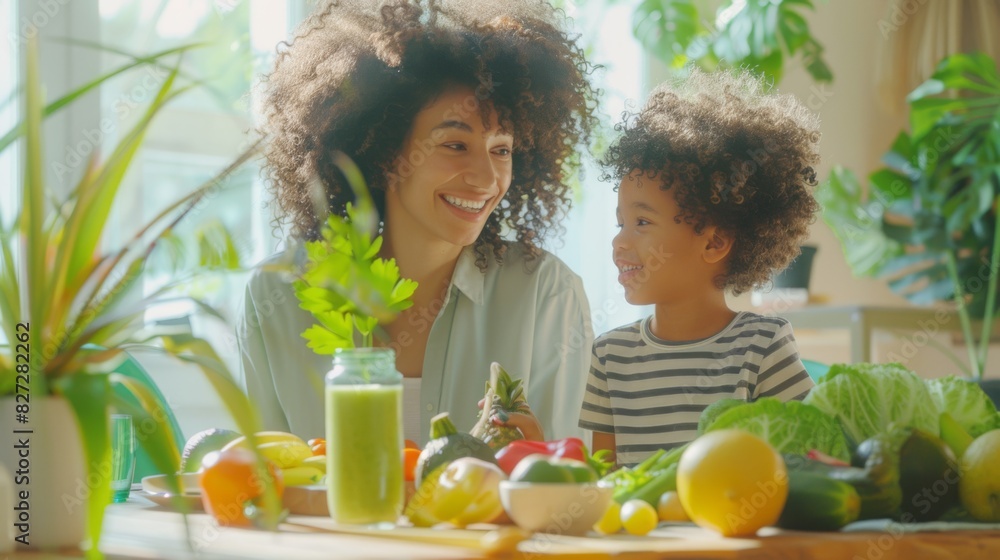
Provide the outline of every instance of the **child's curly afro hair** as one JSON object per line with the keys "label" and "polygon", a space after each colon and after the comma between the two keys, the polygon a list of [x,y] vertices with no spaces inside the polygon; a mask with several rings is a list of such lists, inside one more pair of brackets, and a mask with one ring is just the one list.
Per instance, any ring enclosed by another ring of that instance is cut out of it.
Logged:
{"label": "child's curly afro hair", "polygon": [[506,250],[500,231],[507,230],[530,259],[540,254],[539,244],[552,229],[557,231],[573,197],[564,173],[578,160],[576,149],[588,143],[596,120],[593,116],[596,94],[587,80],[593,69],[572,37],[560,29],[562,16],[543,0],[517,0],[491,3],[471,0],[329,0],[302,24],[292,42],[280,48],[273,72],[262,81],[263,119],[259,132],[269,137],[265,169],[276,199],[279,223],[289,223],[295,235],[314,240],[325,218],[322,207],[317,211],[309,186],[318,178],[325,192],[327,211],[341,215],[353,196],[333,156],[342,151],[359,166],[384,219],[384,191],[396,171],[403,144],[417,113],[449,87],[466,87],[476,92],[480,114],[495,110],[501,127],[514,134],[513,182],[504,200],[488,219],[476,244],[477,264],[484,269],[490,252],[500,262]]}
{"label": "child's curly afro hair", "polygon": [[815,167],[818,163],[819,119],[791,95],[769,93],[759,79],[747,73],[718,72],[709,74],[695,69],[689,77],[658,86],[640,113],[625,113],[616,130],[622,133],[601,160],[606,169],[602,179],[618,182],[634,170],[659,180],[663,191],[672,189],[681,212],[674,221],[690,223],[699,233],[709,223],[731,234],[733,241],[725,276],[718,280],[718,286],[738,294],[767,284],[775,271],[785,268],[800,252],[799,248],[818,209],[811,187],[816,185]]}

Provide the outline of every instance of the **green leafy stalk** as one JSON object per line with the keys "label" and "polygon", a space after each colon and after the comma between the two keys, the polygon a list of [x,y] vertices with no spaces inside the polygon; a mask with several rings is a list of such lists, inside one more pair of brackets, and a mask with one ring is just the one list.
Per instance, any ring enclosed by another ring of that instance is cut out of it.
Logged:
{"label": "green leafy stalk", "polygon": [[307,262],[294,287],[301,308],[311,313],[317,322],[301,334],[316,353],[333,355],[338,348],[354,348],[356,335],[363,347],[372,347],[374,331],[377,327],[394,319],[398,313],[412,306],[412,297],[417,287],[417,282],[402,277],[394,259],[383,259],[377,256],[383,241],[382,236],[374,236],[378,220],[372,201],[359,170],[341,153],[337,161],[356,194],[357,206],[348,203],[345,216],[330,215],[321,232],[322,239],[305,243]]}
{"label": "green leafy stalk", "polygon": [[964,337],[966,341],[966,345],[969,356],[973,379],[978,380],[983,376],[974,343],[975,339],[973,334],[969,312],[965,300],[965,296],[961,280],[958,273],[956,258],[953,253],[947,252],[945,256],[948,273],[954,286],[954,297]]}
{"label": "green leafy stalk", "polygon": [[[996,296],[998,281],[998,275],[995,269],[1000,262],[1000,215],[994,214],[994,233],[990,259],[988,263],[990,270],[988,280],[988,288],[985,312],[982,322],[982,329],[979,343],[978,360],[980,375],[984,373],[995,315]],[[972,339],[966,339],[971,343]]]}
{"label": "green leafy stalk", "polygon": [[[47,291],[46,286],[45,262],[48,233],[44,227],[44,181],[41,159],[41,131],[42,93],[39,79],[37,41],[33,38],[28,41],[25,94],[25,125],[29,140],[25,144],[24,179],[22,193],[23,210],[20,225],[22,248],[20,259],[27,265],[21,266],[30,281],[18,281],[22,299],[21,309],[28,312],[27,322],[37,321],[30,330],[30,345],[38,349],[44,349],[47,341],[43,319],[46,314]],[[29,380],[32,394],[39,395],[47,394],[44,377],[36,373]],[[22,318],[12,318],[16,321]]]}

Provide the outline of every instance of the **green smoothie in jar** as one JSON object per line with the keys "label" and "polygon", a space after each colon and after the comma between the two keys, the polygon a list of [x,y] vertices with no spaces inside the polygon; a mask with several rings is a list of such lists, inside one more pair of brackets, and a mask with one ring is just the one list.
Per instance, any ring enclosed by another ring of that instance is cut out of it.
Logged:
{"label": "green smoothie in jar", "polygon": [[334,356],[333,369],[327,374],[325,407],[326,425],[328,506],[331,517],[338,523],[384,526],[394,525],[401,514],[404,502],[404,487],[402,463],[402,375],[395,370],[395,355],[391,349],[338,349]]}

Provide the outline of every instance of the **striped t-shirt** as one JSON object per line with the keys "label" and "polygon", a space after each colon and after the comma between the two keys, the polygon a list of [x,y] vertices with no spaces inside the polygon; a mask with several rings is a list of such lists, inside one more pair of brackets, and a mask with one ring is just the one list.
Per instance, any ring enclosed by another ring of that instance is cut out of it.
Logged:
{"label": "striped t-shirt", "polygon": [[768,395],[782,400],[803,399],[813,384],[799,358],[791,327],[784,319],[741,311],[725,329],[708,339],[678,343],[665,341],[654,336],[650,330],[651,317],[607,332],[596,339],[593,346],[592,362],[579,424],[581,428],[615,435],[618,464],[630,466],[638,463],[659,449],[669,449],[696,439],[699,415],[708,405],[725,398],[737,398],[749,401]]}

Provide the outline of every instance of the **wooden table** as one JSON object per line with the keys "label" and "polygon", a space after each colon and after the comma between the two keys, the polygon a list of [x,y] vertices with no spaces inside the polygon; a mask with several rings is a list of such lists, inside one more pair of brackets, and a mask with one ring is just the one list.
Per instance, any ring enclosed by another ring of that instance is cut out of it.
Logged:
{"label": "wooden table", "polygon": [[[640,537],[619,536],[599,538],[568,537],[538,534],[520,544],[514,558],[534,558],[644,560],[686,558],[757,559],[902,560],[994,560],[1000,558],[1000,531],[977,531],[903,534],[883,532],[823,533],[784,532],[765,528],[761,537],[750,539],[724,539],[688,524],[659,527],[652,536]],[[296,559],[343,558],[373,560],[474,559],[487,557],[480,551],[466,548],[330,533],[334,525],[327,517],[292,516],[279,532],[219,528],[204,514],[189,515],[190,537],[198,558],[240,559]],[[133,497],[128,503],[108,506],[102,549],[110,559],[129,558],[192,558],[196,555],[185,545],[184,528],[180,515],[161,508],[141,498]],[[56,554],[18,553],[9,558],[20,560],[80,557],[79,553]]]}

